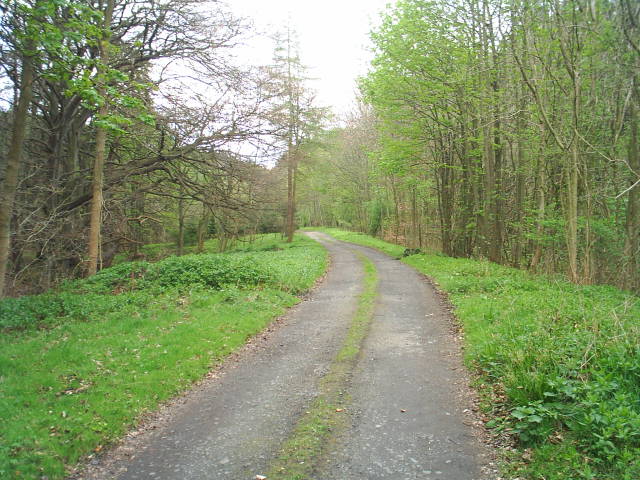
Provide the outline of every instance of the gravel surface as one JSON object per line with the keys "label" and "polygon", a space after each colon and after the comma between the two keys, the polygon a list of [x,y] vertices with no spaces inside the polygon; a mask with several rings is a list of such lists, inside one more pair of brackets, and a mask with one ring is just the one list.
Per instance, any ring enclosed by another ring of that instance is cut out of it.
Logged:
{"label": "gravel surface", "polygon": [[218,375],[203,384],[174,405],[169,407],[154,424],[144,426],[141,433],[92,464],[77,478],[98,479],[178,479],[183,480],[210,479],[253,479],[267,468],[268,463],[291,430],[300,414],[316,395],[318,380],[325,372],[340,347],[356,307],[357,296],[361,290],[363,271],[361,263],[352,251],[336,242],[327,245],[332,260],[330,269],[323,282],[304,302],[293,308],[282,322],[268,335],[238,357],[225,363]]}
{"label": "gravel surface", "polygon": [[472,399],[448,309],[432,287],[417,271],[375,250],[336,241],[325,234],[308,233],[327,247],[333,260],[327,276],[311,295],[271,328],[254,339],[247,348],[226,361],[222,367],[193,390],[171,404],[125,439],[122,444],[87,465],[72,478],[97,480],[112,479],[208,479],[249,480],[264,472],[317,392],[318,380],[326,373],[345,336],[362,287],[363,271],[355,251],[360,251],[374,262],[381,282],[374,320],[352,379],[349,393],[354,401],[345,414],[350,415],[351,427],[330,443],[331,449],[313,478],[319,480],[411,479],[480,480],[489,464],[487,450],[479,439]]}
{"label": "gravel surface", "polygon": [[387,479],[397,480],[412,479],[474,480],[485,479],[482,466],[488,464],[485,448],[471,425],[475,421],[471,394],[448,310],[432,286],[414,269],[373,249],[353,246],[366,255],[375,263],[380,278],[378,303],[371,330],[363,346],[359,363],[353,377],[351,392],[353,403],[351,408],[352,426],[337,443],[317,477],[324,480]]}

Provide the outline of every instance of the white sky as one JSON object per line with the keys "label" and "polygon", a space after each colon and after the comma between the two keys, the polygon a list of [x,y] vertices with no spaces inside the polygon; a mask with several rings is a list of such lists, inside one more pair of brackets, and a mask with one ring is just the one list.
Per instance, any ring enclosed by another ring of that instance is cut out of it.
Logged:
{"label": "white sky", "polygon": [[[366,73],[371,56],[368,50],[369,41],[368,34],[372,26],[378,24],[379,14],[391,0],[227,0],[227,3],[237,15],[251,18],[259,31],[271,32],[282,29],[288,18],[299,37],[301,61],[309,68],[309,76],[316,79],[311,85],[318,93],[317,97],[319,106],[330,106],[336,114],[340,115],[350,111],[355,99],[357,77]],[[273,51],[273,42],[263,39],[255,39],[250,43],[252,60],[264,64],[271,60]]]}

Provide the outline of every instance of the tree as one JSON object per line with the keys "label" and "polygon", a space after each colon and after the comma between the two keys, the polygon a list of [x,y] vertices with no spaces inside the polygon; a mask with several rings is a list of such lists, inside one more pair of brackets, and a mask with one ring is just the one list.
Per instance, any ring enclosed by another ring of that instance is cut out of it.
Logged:
{"label": "tree", "polygon": [[314,94],[306,85],[305,68],[301,62],[297,49],[294,33],[288,26],[284,36],[275,35],[276,46],[273,64],[266,69],[270,82],[269,88],[273,99],[274,107],[269,116],[269,120],[274,126],[276,135],[281,139],[284,151],[283,157],[287,167],[287,203],[284,230],[288,242],[292,242],[295,229],[297,178],[298,167],[303,153],[301,146],[317,132],[326,113],[323,109],[314,106]]}
{"label": "tree", "polygon": [[[199,174],[216,152],[235,149],[239,142],[258,139],[263,130],[266,101],[262,84],[266,81],[257,70],[242,70],[233,64],[230,53],[248,26],[213,2],[205,11],[197,0],[164,0],[157,2],[123,0],[83,2],[7,2],[3,11],[0,50],[3,80],[12,81],[19,91],[23,55],[22,25],[37,18],[40,24],[33,30],[47,35],[36,36],[38,49],[35,55],[31,102],[25,102],[29,129],[25,132],[23,161],[17,175],[13,213],[6,217],[10,223],[12,243],[6,254],[11,293],[45,289],[66,278],[98,268],[124,249],[139,250],[140,243],[172,234],[175,219],[162,214],[162,210],[176,208],[176,192],[185,172],[187,179],[185,199],[206,197],[205,184],[219,190],[213,178]],[[234,193],[227,198],[229,208],[246,201]],[[19,95],[3,98],[16,112]],[[226,209],[224,196],[220,195],[215,208]],[[27,16],[36,3],[43,6],[36,15]],[[114,6],[110,21],[105,16],[106,6]],[[106,34],[110,38],[106,49],[99,44]],[[90,263],[86,258],[91,243]],[[10,117],[2,111],[3,122]]]}
{"label": "tree", "polygon": [[[91,210],[90,218],[88,248],[87,275],[92,275],[96,273],[98,266],[100,243],[100,235],[102,219],[103,187],[104,167],[106,151],[107,133],[106,126],[98,124],[96,130],[95,158],[93,172]],[[110,29],[114,8],[114,0],[107,0],[104,6],[103,34],[99,42],[99,61],[97,78],[100,83],[98,87],[98,94],[101,98],[101,104],[98,111],[98,119],[104,122],[109,113],[107,99],[107,79],[105,65],[109,65],[110,49],[110,40],[111,34]]]}
{"label": "tree", "polygon": [[[89,41],[93,32],[89,29],[76,29],[76,25],[83,25],[92,15],[91,10],[74,2],[61,1],[55,2],[38,0],[33,2],[15,2],[2,7],[3,19],[3,40],[7,49],[15,55],[19,65],[13,73],[19,86],[18,98],[14,111],[10,147],[8,153],[4,179],[0,191],[0,297],[4,293],[11,242],[10,224],[12,219],[27,125],[28,110],[32,103],[34,83],[37,74],[43,77],[54,78],[69,74],[68,67],[78,62],[77,55],[60,47],[67,37],[75,35],[85,35]],[[70,12],[71,21],[60,23],[51,20],[59,8]]]}
{"label": "tree", "polygon": [[[457,0],[445,3],[426,0],[401,0],[384,14],[381,24],[371,35],[375,53],[370,72],[360,81],[363,97],[373,110],[376,140],[366,147],[371,166],[367,189],[373,195],[379,235],[407,245],[436,245],[449,256],[482,256],[494,261],[552,273],[563,272],[576,283],[613,283],[628,288],[638,289],[638,201],[639,197],[637,139],[638,94],[637,81],[640,9],[632,1],[600,2],[545,0]],[[309,171],[308,185],[329,185],[333,195],[323,195],[323,218],[366,231],[342,206],[342,199],[359,193],[342,175],[318,169]],[[349,146],[330,140],[333,158],[344,156]],[[332,180],[319,180],[320,170]]]}

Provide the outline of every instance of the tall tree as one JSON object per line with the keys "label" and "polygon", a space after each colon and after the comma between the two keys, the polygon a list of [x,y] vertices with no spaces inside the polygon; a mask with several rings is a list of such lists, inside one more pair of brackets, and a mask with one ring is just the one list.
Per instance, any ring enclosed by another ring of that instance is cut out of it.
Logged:
{"label": "tall tree", "polygon": [[[37,0],[32,2],[3,2],[2,11],[2,40],[7,52],[17,60],[15,71],[11,72],[18,89],[17,101],[14,106],[10,145],[8,153],[5,174],[0,190],[0,296],[4,294],[11,243],[11,222],[14,212],[14,207],[27,127],[28,111],[31,106],[34,90],[34,83],[38,77],[53,80],[71,75],[72,69],[83,61],[76,53],[63,47],[68,38],[81,36],[88,42],[95,40],[94,32],[88,25],[94,13],[92,9],[78,3],[64,0],[58,1]],[[62,22],[57,17],[57,13],[62,10],[67,11],[67,16]]]}
{"label": "tall tree", "polygon": [[[107,137],[107,129],[104,125],[96,124],[96,133],[95,158],[93,167],[92,198],[90,208],[90,218],[88,248],[87,275],[92,275],[96,273],[98,266],[100,243],[100,236],[102,219],[104,171]],[[101,104],[98,111],[98,120],[104,122],[109,112],[107,97],[107,72],[105,66],[109,64],[110,56],[111,25],[114,8],[114,0],[107,0],[104,7],[103,33],[99,43],[99,58],[97,79],[99,83],[98,94],[101,98]]]}
{"label": "tall tree", "polygon": [[[34,69],[36,41],[34,37],[37,30],[31,17],[26,23],[27,32],[19,50],[21,61],[20,83],[18,101],[14,111],[10,143],[3,182],[0,188],[0,297],[2,296],[5,288],[6,277],[11,241],[11,234],[10,229],[21,161],[23,146],[27,125],[27,115],[33,94]],[[40,5],[36,3],[33,9],[37,9]],[[28,12],[27,15],[31,16],[34,12]]]}
{"label": "tall tree", "polygon": [[275,35],[276,45],[273,64],[266,69],[271,81],[270,87],[273,97],[274,107],[270,115],[270,121],[274,125],[276,133],[282,140],[284,150],[283,157],[286,164],[287,176],[287,198],[284,231],[288,242],[292,242],[295,229],[297,185],[298,168],[302,153],[301,147],[319,128],[326,111],[315,106],[315,94],[307,85],[306,68],[302,63],[299,55],[295,32],[288,25],[283,35]]}

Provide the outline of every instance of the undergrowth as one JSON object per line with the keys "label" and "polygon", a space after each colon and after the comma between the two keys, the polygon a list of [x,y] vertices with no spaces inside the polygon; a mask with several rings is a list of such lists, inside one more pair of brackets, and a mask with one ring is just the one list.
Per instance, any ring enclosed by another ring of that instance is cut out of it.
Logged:
{"label": "undergrowth", "polygon": [[[7,333],[17,330],[40,329],[52,327],[68,320],[84,320],[123,308],[138,308],[144,306],[150,298],[172,288],[183,289],[197,286],[216,289],[233,286],[252,287],[262,285],[281,289],[295,294],[308,288],[316,278],[318,266],[315,260],[321,247],[301,236],[291,245],[281,241],[279,235],[262,235],[252,243],[238,243],[232,252],[221,254],[192,254],[179,257],[170,256],[156,262],[140,261],[121,263],[101,271],[90,278],[66,282],[58,290],[38,295],[0,300],[0,329]],[[306,255],[310,256],[310,262],[300,261]]]}
{"label": "undergrowth", "polygon": [[[489,391],[490,413],[493,417],[488,426],[516,437],[521,454],[507,466],[507,472],[514,477],[553,480],[581,479],[634,480],[640,478],[640,298],[610,286],[580,286],[483,261],[422,254],[410,256],[402,260],[431,277],[448,295],[465,330],[466,361],[479,375],[482,386]],[[403,248],[360,234],[324,230],[341,239],[378,248],[396,256]]]}
{"label": "undergrowth", "polygon": [[56,292],[0,301],[0,324],[4,332],[0,344],[0,478],[62,478],[83,456],[100,450],[117,439],[145,413],[152,410],[203,376],[210,368],[299,300],[294,295],[309,289],[325,269],[326,253],[319,244],[300,236],[291,244],[282,243],[276,236],[270,236],[229,254],[208,254],[166,258],[156,263],[140,262],[119,264],[88,279],[69,283]]}

